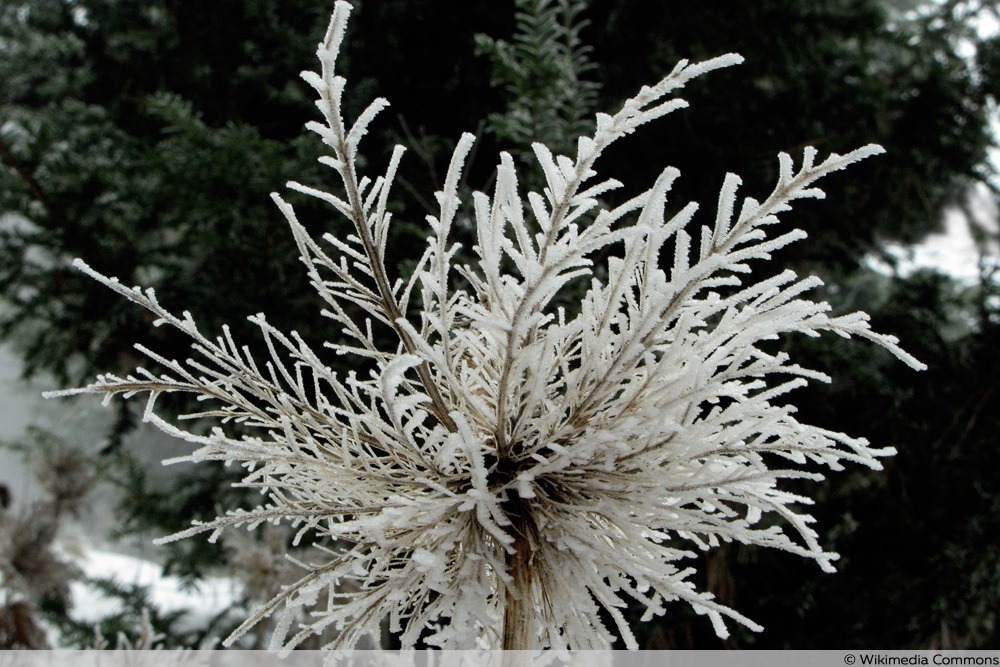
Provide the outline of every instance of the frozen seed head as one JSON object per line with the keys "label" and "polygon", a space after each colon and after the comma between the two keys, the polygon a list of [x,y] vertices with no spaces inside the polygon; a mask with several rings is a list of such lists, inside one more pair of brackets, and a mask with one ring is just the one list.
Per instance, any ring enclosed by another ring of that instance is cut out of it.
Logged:
{"label": "frozen seed head", "polygon": [[[541,192],[521,192],[511,156],[500,155],[494,191],[463,196],[458,183],[474,138],[461,136],[428,225],[429,243],[412,275],[399,277],[383,260],[391,222],[387,202],[402,151],[398,147],[381,177],[361,177],[356,159],[359,143],[385,102],[377,99],[352,125],[341,115],[344,79],[334,72],[351,6],[338,2],[326,37],[317,50],[321,71],[302,75],[316,89],[323,122],[309,125],[333,153],[323,161],[342,185],[336,194],[292,182],[289,187],[325,201],[355,226],[351,237],[311,239],[281,196],[272,196],[291,227],[310,278],[344,337],[331,343],[334,352],[365,360],[374,371],[339,375],[299,335],[280,333],[261,316],[252,318],[269,350],[257,361],[225,331],[214,339],[201,332],[189,314],[176,317],[161,307],[152,291],[126,287],[80,263],[79,268],[193,338],[193,359],[181,363],[141,348],[160,370],[140,369],[125,378],[106,375],[78,392],[148,396],[145,420],[198,447],[186,460],[239,461],[247,470],[244,483],[262,489],[266,500],[254,510],[234,510],[167,539],[207,532],[213,540],[229,527],[281,523],[322,551],[301,564],[300,578],[270,599],[229,638],[229,644],[265,617],[278,614],[271,648],[290,649],[313,635],[335,636],[329,647],[351,647],[388,627],[407,648],[421,641],[446,648],[507,647],[638,648],[622,609],[638,606],[650,619],[678,599],[708,617],[721,637],[728,622],[760,627],[693,586],[688,558],[728,541],[772,547],[810,558],[829,571],[836,556],[823,550],[803,508],[809,499],[784,492],[781,482],[854,463],[876,468],[891,450],[799,421],[784,395],[809,381],[829,379],[762,344],[793,333],[856,336],[878,343],[915,368],[922,367],[890,337],[872,332],[863,313],[833,316],[828,305],[807,299],[817,280],[767,269],[772,253],[805,235],[772,226],[796,199],[823,196],[814,183],[823,176],[883,150],[876,145],[821,160],[808,148],[797,168],[790,156],[780,155],[777,184],[762,200],[740,196],[738,177],[724,179],[716,211],[692,230],[697,206],[668,199],[678,170],[667,168],[649,189],[613,208],[600,198],[622,184],[598,178],[595,165],[605,149],[640,126],[686,106],[671,95],[696,76],[741,62],[735,54],[677,67],[660,83],[643,89],[614,115],[598,114],[594,136],[580,138],[576,156],[555,155],[540,143],[533,148],[546,182]],[[205,436],[158,417],[154,401],[163,392],[187,392],[206,400],[220,425]],[[472,261],[457,267],[453,224],[460,209],[475,221]],[[575,278],[590,279],[586,293],[572,310],[555,307]],[[398,348],[380,349],[378,327],[396,335]]]}

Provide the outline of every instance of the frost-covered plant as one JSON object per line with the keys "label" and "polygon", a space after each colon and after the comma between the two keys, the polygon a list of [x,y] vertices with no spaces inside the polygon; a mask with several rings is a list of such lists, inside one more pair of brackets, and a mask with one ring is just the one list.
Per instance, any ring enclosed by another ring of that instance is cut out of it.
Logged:
{"label": "frost-covered plant", "polygon": [[86,455],[70,448],[59,438],[45,430],[29,427],[27,444],[11,444],[4,447],[26,455],[30,462],[33,458],[36,482],[44,493],[43,498],[13,509],[9,489],[0,483],[0,650],[48,648],[48,636],[38,621],[40,611],[46,604],[69,608],[72,601],[70,584],[83,578],[83,573],[66,556],[57,539],[65,518],[79,514],[86,496],[97,482],[93,466]]}
{"label": "frost-covered plant", "polygon": [[[318,54],[322,71],[302,75],[317,91],[324,122],[308,124],[333,151],[321,160],[343,181],[338,195],[294,182],[289,188],[324,200],[354,224],[354,235],[312,240],[282,197],[271,195],[292,229],[313,284],[328,306],[325,314],[354,342],[329,346],[373,365],[373,372],[340,376],[299,335],[279,333],[260,314],[253,317],[269,353],[259,362],[225,330],[215,339],[201,332],[188,312],[178,318],[160,306],[153,291],[129,288],[76,262],[87,273],[193,339],[194,358],[179,362],[140,347],[164,371],[137,370],[126,378],[106,374],[80,392],[148,396],[145,420],[199,447],[186,461],[237,461],[247,469],[243,484],[261,488],[267,500],[254,510],[236,510],[168,538],[172,541],[207,531],[214,540],[226,528],[285,522],[325,551],[298,580],[267,602],[228,639],[230,643],[263,618],[281,610],[271,646],[289,648],[318,633],[335,632],[334,646],[352,647],[365,635],[379,636],[384,618],[405,647],[421,640],[444,647],[607,647],[619,636],[630,649],[638,646],[621,611],[627,604],[643,606],[648,618],[664,613],[667,601],[682,600],[709,618],[723,637],[726,617],[757,630],[757,625],[691,584],[690,551],[731,541],[773,547],[813,559],[826,571],[837,556],[824,551],[800,506],[810,501],[780,488],[781,479],[818,479],[817,467],[839,470],[846,461],[877,468],[891,450],[799,421],[779,397],[825,374],[801,367],[767,343],[787,334],[859,336],[879,344],[916,369],[922,365],[899,348],[895,338],[872,332],[863,312],[831,317],[828,306],[803,297],[820,282],[788,271],[759,280],[745,277],[777,250],[805,236],[800,230],[766,235],[794,200],[823,196],[813,184],[821,177],[883,150],[875,145],[821,160],[808,148],[798,168],[782,153],[775,189],[761,201],[738,197],[739,177],[725,177],[713,222],[692,236],[686,229],[698,207],[690,203],[667,215],[667,198],[678,171],[668,167],[648,190],[611,209],[597,199],[620,183],[595,179],[594,164],[609,145],[646,123],[686,106],[669,95],[700,74],[741,62],[735,54],[677,67],[658,84],[644,88],[614,115],[598,114],[594,136],[579,138],[575,159],[533,146],[547,184],[542,192],[520,193],[511,156],[501,154],[493,196],[478,192],[470,198],[475,237],[472,265],[457,265],[453,230],[462,210],[457,187],[473,138],[466,133],[457,143],[419,267],[409,276],[394,276],[383,260],[390,227],[389,191],[404,149],[397,146],[383,175],[372,180],[358,173],[357,145],[386,100],[376,99],[350,127],[341,114],[345,80],[334,71],[351,6],[339,1]],[[185,430],[156,416],[156,398],[166,392],[191,392],[211,406],[197,416],[222,422],[208,436]],[[574,279],[590,282],[576,313],[552,305]],[[379,349],[375,329],[382,326],[398,338],[395,349]],[[253,435],[228,434],[226,424],[236,423]],[[317,604],[320,612],[304,619],[299,611]]]}
{"label": "frost-covered plant", "polygon": [[[283,588],[296,582],[301,577],[301,570],[296,564],[296,557],[303,558],[297,553],[290,559],[287,546],[290,535],[284,526],[267,523],[256,533],[245,533],[241,531],[232,531],[224,537],[231,575],[241,584],[243,598],[247,604],[258,605],[269,601],[280,594]],[[271,623],[261,621],[255,628],[252,646],[255,650],[266,647],[267,636]],[[313,606],[299,609],[300,616],[305,616],[314,611]],[[323,634],[313,638],[314,642],[322,642]]]}

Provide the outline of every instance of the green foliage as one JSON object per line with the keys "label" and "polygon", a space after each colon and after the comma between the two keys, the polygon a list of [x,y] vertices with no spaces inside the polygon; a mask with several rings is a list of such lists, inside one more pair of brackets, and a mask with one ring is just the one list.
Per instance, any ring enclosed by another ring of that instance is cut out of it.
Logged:
{"label": "green foliage", "polygon": [[811,236],[791,260],[847,271],[880,241],[915,241],[937,226],[941,207],[960,198],[970,180],[978,179],[990,139],[985,84],[960,54],[954,40],[926,44],[921,26],[903,22],[891,23],[879,3],[872,0],[826,0],[819,2],[776,0],[727,4],[724,12],[711,3],[622,3],[594,0],[591,12],[602,17],[594,44],[604,96],[622,96],[681,58],[701,59],[725,51],[741,52],[747,59],[740,72],[725,72],[709,93],[691,100],[700,112],[685,116],[685,124],[646,131],[644,147],[620,157],[622,180],[629,183],[659,151],[668,150],[684,175],[682,197],[705,202],[722,178],[719,165],[734,165],[749,191],[763,192],[771,175],[768,158],[775,146],[792,153],[805,143],[836,152],[871,140],[886,146],[887,155],[862,167],[863,174],[844,183],[839,195],[797,220]]}
{"label": "green foliage", "polygon": [[[4,2],[0,7],[11,44],[27,44],[4,51],[1,67],[22,73],[2,93],[3,120],[0,141],[5,169],[0,172],[0,210],[7,214],[0,235],[0,288],[9,304],[0,320],[0,333],[21,342],[28,375],[43,369],[65,382],[83,377],[96,367],[120,368],[132,355],[120,333],[147,329],[138,312],[122,308],[67,269],[68,260],[81,255],[133,282],[155,286],[166,300],[184,300],[216,322],[244,319],[252,301],[292,305],[307,295],[293,249],[263,194],[314,168],[314,150],[301,142],[287,140],[282,122],[247,122],[242,116],[285,118],[301,101],[295,88],[283,95],[268,88],[270,68],[284,63],[283,78],[296,67],[281,57],[255,67],[252,54],[267,46],[267,3],[249,3],[229,16],[192,15],[189,4],[151,3],[137,14],[128,2],[39,3]],[[212,29],[240,40],[240,54],[225,54],[241,63],[218,84],[219,72],[204,63],[224,60],[212,57]],[[188,28],[202,49],[193,53],[174,31]],[[229,107],[242,96],[254,99],[238,114]],[[189,93],[199,99],[197,112],[185,96]],[[262,43],[243,43],[248,33]]]}
{"label": "green foliage", "polygon": [[543,140],[553,151],[568,155],[575,151],[575,138],[589,134],[596,109],[598,85],[582,78],[596,68],[589,58],[590,48],[584,45],[581,33],[589,22],[580,17],[588,4],[582,0],[516,0],[516,30],[511,43],[481,34],[475,36],[477,51],[489,57],[493,70],[491,84],[505,90],[505,112],[489,115],[490,126],[503,148],[514,151],[525,164],[533,164],[530,145]]}

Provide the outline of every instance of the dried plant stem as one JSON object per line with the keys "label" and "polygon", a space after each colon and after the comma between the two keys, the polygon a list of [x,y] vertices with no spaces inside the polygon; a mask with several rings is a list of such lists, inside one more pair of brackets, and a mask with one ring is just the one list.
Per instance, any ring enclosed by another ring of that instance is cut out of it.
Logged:
{"label": "dried plant stem", "polygon": [[513,517],[514,524],[512,528],[516,535],[513,546],[514,552],[509,558],[508,572],[513,579],[513,586],[506,591],[502,649],[508,651],[520,651],[532,649],[533,630],[535,621],[532,591],[531,560],[531,549],[528,537],[529,527],[527,520],[517,517]]}
{"label": "dried plant stem", "polygon": [[[501,154],[494,192],[461,196],[475,137],[462,134],[437,197],[441,212],[428,216],[428,247],[407,279],[385,266],[391,219],[389,195],[404,148],[396,147],[382,177],[358,176],[357,145],[387,101],[377,97],[348,129],[340,105],[347,81],[334,70],[352,6],[340,0],[317,54],[321,72],[303,72],[326,122],[307,125],[333,150],[320,161],[336,171],[344,188],[340,196],[290,181],[288,188],[327,202],[352,222],[356,233],[323,236],[337,251],[332,257],[315,242],[280,195],[271,195],[291,226],[310,278],[348,342],[329,344],[336,352],[371,361],[371,372],[338,374],[296,333],[285,335],[254,315],[267,349],[260,362],[225,329],[214,341],[202,333],[189,313],[175,317],[158,303],[154,291],[129,288],[77,261],[81,270],[193,339],[193,357],[181,363],[139,346],[140,351],[167,372],[138,369],[128,376],[102,375],[89,387],[51,394],[149,395],[143,419],[198,448],[183,460],[240,462],[248,471],[241,485],[266,492],[257,508],[232,510],[162,541],[282,520],[323,554],[304,575],[254,612],[225,642],[230,646],[256,624],[278,611],[271,647],[288,650],[335,632],[327,648],[346,649],[382,636],[384,618],[403,646],[502,647],[504,667],[528,667],[535,648],[608,649],[619,638],[626,649],[640,648],[623,610],[631,601],[645,605],[648,618],[665,612],[665,602],[681,600],[709,618],[720,638],[728,636],[727,618],[755,631],[762,627],[698,589],[678,561],[723,542],[781,549],[813,560],[829,572],[836,555],[823,550],[801,497],[783,490],[784,480],[822,479],[816,468],[842,469],[846,461],[877,469],[894,450],[798,421],[784,394],[828,375],[800,366],[770,343],[786,335],[831,333],[874,341],[917,370],[924,366],[900,349],[896,338],[872,332],[865,313],[831,316],[829,305],[802,296],[822,282],[787,271],[762,279],[744,277],[805,233],[793,230],[768,237],[767,230],[796,200],[822,197],[815,180],[884,150],[874,144],[818,162],[816,149],[806,148],[800,164],[781,153],[775,190],[762,202],[741,194],[737,175],[724,177],[715,218],[691,234],[694,202],[667,218],[677,169],[664,169],[651,188],[610,210],[600,204],[603,193],[623,186],[615,180],[596,181],[593,166],[604,149],[641,126],[687,105],[671,94],[695,77],[742,61],[734,54],[676,67],[661,82],[643,88],[613,115],[597,114],[593,136],[579,138],[575,158],[533,145],[546,187],[522,194],[512,156]],[[211,402],[201,416],[221,422],[209,435],[176,427],[155,414],[156,397],[178,391]],[[462,217],[475,222],[475,244],[461,256],[452,227]],[[385,350],[375,325],[394,330],[400,342]],[[577,300],[576,279],[591,285]],[[561,307],[571,295],[579,308]]]}
{"label": "dried plant stem", "polygon": [[[394,330],[409,353],[414,354],[417,350],[417,346],[409,334],[398,323],[404,316],[393,294],[388,277],[385,272],[385,266],[377,252],[375,241],[368,226],[360,194],[360,186],[353,161],[346,159],[346,174],[344,180],[351,209],[351,220],[357,232],[372,269],[372,273],[383,308]],[[436,384],[431,376],[427,362],[422,362],[416,369],[421,384],[430,399],[432,412],[437,419],[451,432],[456,431],[456,426],[449,414],[447,406]],[[342,127],[330,126],[334,131],[339,133],[339,153],[342,158],[350,154]]]}

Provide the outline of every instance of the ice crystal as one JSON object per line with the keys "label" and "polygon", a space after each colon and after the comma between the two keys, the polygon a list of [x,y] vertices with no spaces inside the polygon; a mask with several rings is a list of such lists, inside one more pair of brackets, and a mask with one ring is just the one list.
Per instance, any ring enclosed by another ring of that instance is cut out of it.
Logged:
{"label": "ice crystal", "polygon": [[[637,646],[621,610],[638,604],[650,619],[678,599],[710,618],[720,636],[727,634],[725,619],[759,628],[690,583],[693,551],[732,541],[787,550],[831,570],[835,554],[824,551],[802,508],[809,500],[782,490],[781,479],[821,477],[814,470],[850,462],[876,468],[892,450],[873,448],[866,441],[803,423],[781,397],[810,380],[829,380],[763,343],[791,333],[857,336],[881,345],[915,369],[922,365],[899,348],[895,338],[871,331],[865,313],[832,316],[828,305],[803,296],[821,281],[786,271],[761,280],[744,280],[777,250],[806,236],[797,230],[766,234],[796,199],[821,197],[817,179],[883,150],[875,144],[820,160],[810,147],[799,165],[782,153],[775,188],[761,201],[738,195],[740,179],[730,174],[723,181],[713,222],[689,233],[697,205],[667,206],[677,170],[667,167],[648,190],[611,209],[598,198],[622,184],[596,178],[595,163],[608,146],[644,124],[687,106],[670,95],[696,76],[741,62],[736,54],[676,67],[661,82],[644,88],[614,115],[598,114],[595,134],[578,139],[576,157],[554,155],[541,143],[533,147],[547,187],[521,194],[511,156],[501,153],[494,190],[460,202],[459,178],[474,138],[463,134],[454,151],[422,258],[412,276],[394,277],[384,260],[390,224],[389,193],[404,148],[396,147],[383,175],[372,180],[358,173],[357,145],[386,101],[378,98],[349,127],[341,113],[345,79],[334,72],[351,6],[339,1],[318,54],[322,69],[302,76],[317,92],[324,123],[308,123],[333,153],[321,159],[343,181],[340,195],[292,182],[290,189],[320,198],[354,224],[354,235],[313,240],[280,195],[271,195],[290,225],[313,285],[351,344],[330,344],[337,352],[366,359],[374,373],[337,375],[299,335],[278,332],[261,314],[250,318],[262,335],[269,357],[260,363],[224,329],[217,339],[201,332],[188,312],[178,318],[160,306],[153,291],[126,287],[78,262],[79,268],[193,339],[194,358],[179,362],[139,348],[164,370],[103,377],[77,392],[149,396],[144,419],[199,448],[184,460],[240,462],[247,470],[243,483],[264,490],[267,500],[254,510],[235,510],[166,539],[285,521],[325,554],[238,628],[229,643],[268,615],[279,614],[271,648],[291,648],[313,635],[334,632],[336,647],[354,647],[364,635],[379,636],[384,619],[405,647],[419,641],[444,647],[608,647],[619,637],[629,649]],[[221,425],[205,436],[167,422],[154,411],[157,396],[169,392],[191,393],[214,406],[197,416],[219,419]],[[453,226],[466,209],[474,223],[473,263],[457,265]],[[573,313],[553,305],[581,278],[590,285]],[[381,325],[396,334],[397,349],[379,349],[374,330]],[[248,436],[226,431],[234,421]]]}

